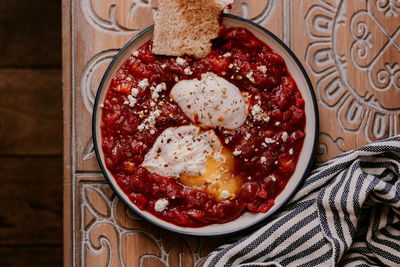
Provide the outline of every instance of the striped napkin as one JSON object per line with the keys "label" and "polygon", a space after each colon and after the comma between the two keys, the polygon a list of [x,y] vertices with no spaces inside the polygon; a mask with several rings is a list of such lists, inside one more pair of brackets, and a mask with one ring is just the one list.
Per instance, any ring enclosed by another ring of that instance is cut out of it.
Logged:
{"label": "striped napkin", "polygon": [[329,161],[311,173],[304,183],[301,188],[287,205],[257,231],[235,242],[220,247],[206,258],[204,266],[363,266],[400,266],[400,136],[396,136],[343,154]]}

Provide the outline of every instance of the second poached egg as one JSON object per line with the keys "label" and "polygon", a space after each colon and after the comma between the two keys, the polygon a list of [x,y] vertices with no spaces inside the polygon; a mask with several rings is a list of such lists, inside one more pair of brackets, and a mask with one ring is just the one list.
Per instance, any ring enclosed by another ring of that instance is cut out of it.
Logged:
{"label": "second poached egg", "polygon": [[234,198],[241,185],[241,179],[233,173],[234,165],[234,158],[232,154],[228,149],[224,148],[213,130],[202,132],[200,126],[190,125],[185,126],[171,127],[163,131],[145,157],[142,166],[151,172],[156,174],[174,179],[179,179],[182,184],[189,186],[198,190],[204,191],[214,196],[218,201],[230,198]]}

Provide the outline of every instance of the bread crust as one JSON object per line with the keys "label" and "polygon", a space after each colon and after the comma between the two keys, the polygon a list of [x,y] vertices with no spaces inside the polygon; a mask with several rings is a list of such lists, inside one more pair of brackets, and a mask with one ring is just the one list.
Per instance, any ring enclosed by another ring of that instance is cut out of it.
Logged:
{"label": "bread crust", "polygon": [[230,1],[198,0],[158,0],[159,5],[158,12],[155,19],[155,26],[153,36],[153,53],[161,55],[176,56],[188,55],[197,58],[201,58],[207,55],[211,50],[211,40],[217,37],[221,27],[220,20],[224,4]]}

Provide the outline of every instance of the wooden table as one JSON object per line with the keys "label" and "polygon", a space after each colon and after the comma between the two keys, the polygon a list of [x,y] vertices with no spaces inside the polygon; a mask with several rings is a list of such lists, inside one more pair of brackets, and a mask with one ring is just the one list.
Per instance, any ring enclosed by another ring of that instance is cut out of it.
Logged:
{"label": "wooden table", "polygon": [[[65,266],[198,266],[205,255],[223,240],[186,237],[162,230],[140,219],[121,203],[106,183],[96,161],[91,136],[91,115],[94,97],[100,80],[106,68],[123,44],[152,22],[153,15],[157,9],[157,1],[133,0],[63,0],[63,49],[64,137],[64,227]],[[304,65],[312,81],[319,105],[320,119],[320,129],[317,162],[323,162],[342,152],[373,141],[398,134],[400,130],[400,7],[394,0],[356,0],[352,1],[326,0],[237,0],[229,12],[251,19],[272,31],[290,47]]]}

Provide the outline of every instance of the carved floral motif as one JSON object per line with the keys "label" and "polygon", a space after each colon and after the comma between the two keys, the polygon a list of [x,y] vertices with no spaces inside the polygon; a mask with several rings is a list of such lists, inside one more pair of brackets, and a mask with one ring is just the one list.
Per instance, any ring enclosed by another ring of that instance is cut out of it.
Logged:
{"label": "carved floral motif", "polygon": [[[306,62],[312,74],[317,78],[316,91],[320,104],[323,108],[336,111],[336,119],[343,132],[353,134],[364,138],[368,142],[388,137],[400,133],[400,122],[399,118],[400,110],[400,71],[398,59],[400,55],[400,20],[399,11],[400,1],[369,0],[365,1],[326,1],[320,0],[318,5],[314,5],[308,12],[305,19],[308,36],[312,39],[306,51]],[[332,152],[345,150],[341,140],[328,140],[327,135],[322,133],[320,140],[320,156],[325,158],[330,152],[328,147],[335,147]]]}
{"label": "carved floral motif", "polygon": [[101,262],[106,266],[200,266],[203,259],[221,240],[213,238],[197,238],[175,234],[155,226],[145,221],[132,212],[128,207],[121,202],[108,185],[103,183],[81,182],[79,187],[80,197],[80,202],[81,256],[81,266],[99,266],[95,264]]}
{"label": "carved floral motif", "polygon": [[90,25],[99,31],[101,31],[112,34],[127,34],[136,32],[151,24],[152,19],[156,9],[156,5],[157,1],[147,0],[111,0],[107,1],[87,0],[80,0],[80,4],[83,14]]}

